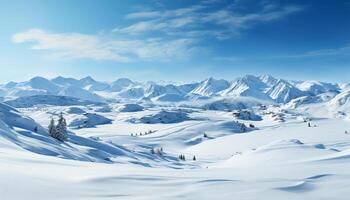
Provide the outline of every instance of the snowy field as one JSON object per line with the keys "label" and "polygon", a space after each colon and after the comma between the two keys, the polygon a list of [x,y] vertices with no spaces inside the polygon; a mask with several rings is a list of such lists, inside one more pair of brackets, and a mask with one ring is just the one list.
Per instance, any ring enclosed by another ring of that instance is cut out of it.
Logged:
{"label": "snowy field", "polygon": [[[11,95],[4,96],[10,104],[16,108],[0,103],[0,199],[46,199],[219,199],[264,199],[268,200],[275,199],[349,199],[350,189],[350,94],[348,86],[337,86],[339,91],[335,94],[325,86],[312,90],[316,93],[306,95],[305,91],[311,88],[307,83],[295,83],[286,93],[279,80],[268,87],[269,91],[263,87],[252,89],[258,83],[250,84],[250,91],[241,86],[237,87],[242,81],[233,83],[236,87],[208,84],[208,81],[191,89],[192,94],[202,93],[200,100],[189,99],[178,101],[178,95],[175,99],[172,92],[160,94],[154,97],[148,96],[141,100],[108,102],[94,101],[107,98],[103,91],[93,92],[86,90],[93,98],[88,103],[89,97],[69,100],[54,96],[43,97],[24,94],[19,102]],[[60,142],[48,136],[46,129],[52,117],[56,119],[61,112],[66,119],[69,132],[67,141]],[[228,92],[250,94],[221,99],[212,94],[222,94],[224,90]],[[11,90],[25,90],[23,84]],[[171,103],[163,102],[164,98],[171,98]],[[184,155],[185,159],[179,159],[179,155]],[[138,85],[127,90],[141,87]],[[269,81],[261,77],[267,84]],[[27,91],[35,91],[32,87]],[[241,109],[243,101],[245,108]]]}

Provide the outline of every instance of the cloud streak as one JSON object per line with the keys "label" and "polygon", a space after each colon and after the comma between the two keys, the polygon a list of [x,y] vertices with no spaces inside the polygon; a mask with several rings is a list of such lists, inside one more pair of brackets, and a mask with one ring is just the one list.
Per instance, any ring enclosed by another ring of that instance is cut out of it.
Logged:
{"label": "cloud streak", "polygon": [[304,7],[292,5],[277,6],[273,4],[265,4],[255,11],[241,13],[231,8],[236,6],[235,5],[223,6],[217,9],[211,9],[211,7],[206,4],[202,4],[198,5],[194,5],[186,8],[174,9],[173,10],[138,12],[130,13],[125,17],[126,19],[139,20],[124,27],[120,27],[113,30],[116,32],[125,33],[134,35],[152,31],[156,31],[173,34],[179,31],[179,33],[188,32],[192,33],[202,31],[218,38],[230,38],[233,33],[239,33],[244,30],[253,27],[258,24],[271,22],[280,20],[292,14],[302,11]]}
{"label": "cloud streak", "polygon": [[198,49],[192,45],[196,42],[191,39],[183,39],[165,40],[157,38],[142,40],[122,40],[100,35],[91,35],[76,33],[55,33],[49,32],[39,29],[32,29],[27,31],[15,34],[12,39],[14,43],[32,43],[31,48],[37,50],[46,50],[51,51],[49,55],[58,58],[85,58],[97,60],[110,60],[120,62],[147,61],[165,61],[177,59],[186,59],[194,53]]}
{"label": "cloud streak", "polygon": [[215,38],[221,40],[230,38],[258,24],[267,23],[280,20],[294,13],[302,11],[304,7],[289,5],[278,6],[273,4],[258,5],[258,9],[249,10],[251,12],[245,12],[232,9],[238,7],[237,0],[234,4],[228,5],[217,5],[214,1],[210,0],[196,5],[174,9],[156,10],[143,11],[130,13],[123,17],[130,24],[126,26],[116,28],[104,34],[60,33],[55,33],[40,29],[32,29],[13,35],[12,41],[16,43],[31,43],[31,49],[44,51],[48,51],[48,55],[55,58],[72,58],[102,60],[109,60],[119,62],[156,61],[162,61],[188,59],[199,52],[209,52],[208,48],[202,48],[199,44],[209,38]]}
{"label": "cloud streak", "polygon": [[343,46],[345,47],[335,48],[323,49],[311,51],[306,52],[301,54],[289,55],[280,56],[278,57],[287,58],[303,58],[316,57],[320,57],[339,56],[349,56],[350,54],[350,46]]}

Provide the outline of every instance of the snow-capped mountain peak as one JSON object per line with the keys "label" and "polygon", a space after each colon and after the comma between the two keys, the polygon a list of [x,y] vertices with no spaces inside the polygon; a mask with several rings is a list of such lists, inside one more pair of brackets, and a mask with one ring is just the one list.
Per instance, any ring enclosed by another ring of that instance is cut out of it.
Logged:
{"label": "snow-capped mountain peak", "polygon": [[228,81],[222,79],[218,80],[215,79],[211,77],[203,81],[195,88],[191,91],[191,93],[200,95],[205,96],[211,96],[229,87],[229,85],[230,85]]}

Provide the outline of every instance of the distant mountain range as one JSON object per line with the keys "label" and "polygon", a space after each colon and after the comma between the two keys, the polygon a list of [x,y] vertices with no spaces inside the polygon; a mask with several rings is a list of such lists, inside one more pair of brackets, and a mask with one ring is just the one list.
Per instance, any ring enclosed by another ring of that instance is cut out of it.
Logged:
{"label": "distant mountain range", "polygon": [[107,82],[97,81],[90,77],[86,77],[81,79],[67,78],[60,76],[50,80],[42,77],[36,77],[24,82],[10,82],[6,84],[0,85],[0,97],[6,100],[12,100],[21,97],[22,102],[24,97],[36,96],[42,98],[46,95],[61,96],[71,97],[75,99],[80,99],[84,101],[104,103],[111,101],[116,101],[124,99],[139,101],[146,101],[175,102],[206,99],[218,97],[228,98],[241,97],[251,97],[260,100],[268,101],[285,104],[290,102],[298,103],[308,101],[316,102],[325,100],[325,94],[329,97],[327,100],[340,105],[347,104],[350,100],[350,84],[329,83],[314,81],[291,81],[275,78],[269,75],[257,76],[247,75],[231,81],[220,79],[209,78],[200,82],[181,84],[160,84],[152,82],[142,83],[135,82],[126,78],[121,78],[113,82]]}

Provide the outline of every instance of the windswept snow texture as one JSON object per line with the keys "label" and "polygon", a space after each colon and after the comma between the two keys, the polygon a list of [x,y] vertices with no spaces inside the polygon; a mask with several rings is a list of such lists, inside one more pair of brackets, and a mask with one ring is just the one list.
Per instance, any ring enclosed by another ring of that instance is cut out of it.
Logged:
{"label": "windswept snow texture", "polygon": [[121,106],[120,106],[118,110],[120,111],[118,112],[135,112],[142,111],[144,108],[141,106],[137,104],[125,104]]}
{"label": "windswept snow texture", "polygon": [[133,118],[129,120],[130,122],[135,123],[154,124],[160,123],[167,124],[183,122],[183,121],[190,120],[187,113],[182,111],[161,111],[157,113],[145,116],[142,117],[138,119]]}
{"label": "windswept snow texture", "polygon": [[97,125],[109,124],[113,121],[112,120],[97,114],[93,113],[84,113],[86,114],[76,116],[76,117],[72,119],[73,120],[69,123],[69,127],[74,128],[89,128],[94,127]]}
{"label": "windswept snow texture", "polygon": [[[0,85],[0,95],[4,101],[0,106],[0,189],[1,199],[21,200],[60,199],[153,199],[232,199],[261,200],[300,199],[314,200],[325,199],[347,200],[350,194],[350,110],[350,83],[327,83],[316,81],[297,81],[278,79],[269,75],[257,76],[248,75],[231,80],[218,80],[211,78],[200,82],[165,84],[152,82],[142,83],[124,78],[111,82],[96,81],[91,76],[80,79],[58,77],[51,80],[39,77],[23,82]],[[47,128],[51,118],[56,120],[61,112],[68,123],[68,141],[60,142],[48,135]]]}

